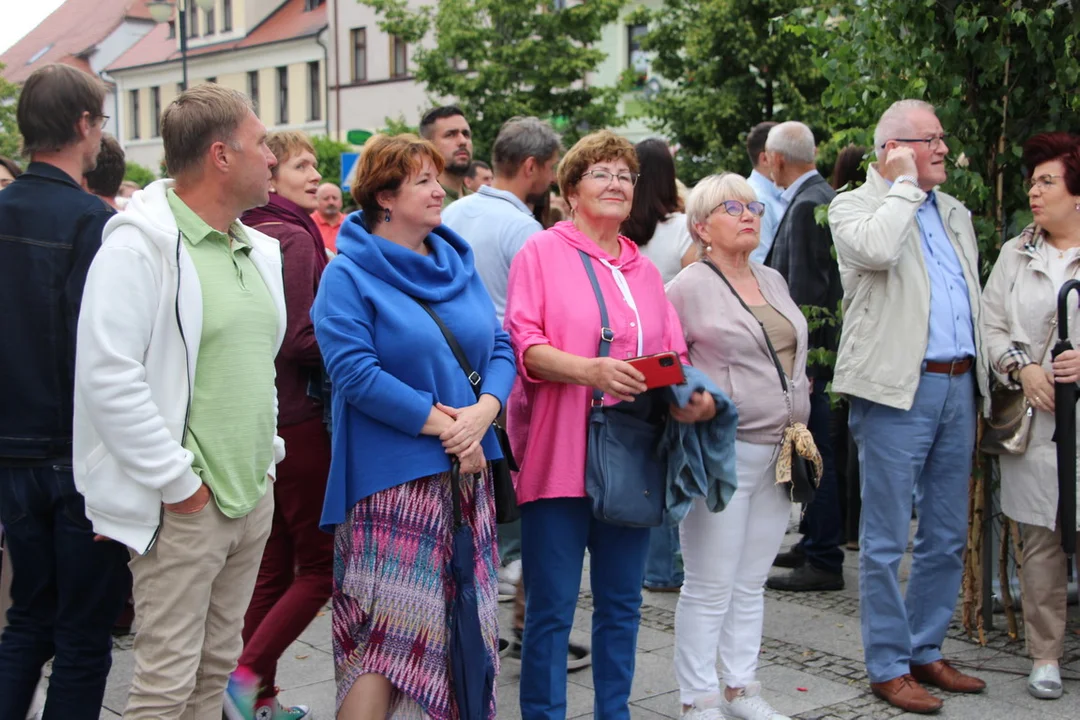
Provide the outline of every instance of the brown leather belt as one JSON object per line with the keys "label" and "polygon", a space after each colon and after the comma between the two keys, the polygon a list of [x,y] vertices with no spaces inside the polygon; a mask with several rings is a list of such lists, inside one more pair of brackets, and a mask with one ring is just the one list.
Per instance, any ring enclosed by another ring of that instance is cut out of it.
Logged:
{"label": "brown leather belt", "polygon": [[943,374],[952,376],[965,374],[970,371],[973,365],[973,359],[969,357],[949,362],[925,361],[924,366],[924,371],[939,374]]}

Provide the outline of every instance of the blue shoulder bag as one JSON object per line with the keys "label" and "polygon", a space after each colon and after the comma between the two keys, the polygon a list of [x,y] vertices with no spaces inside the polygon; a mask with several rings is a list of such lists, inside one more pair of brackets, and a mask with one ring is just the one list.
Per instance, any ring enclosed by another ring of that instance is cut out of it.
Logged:
{"label": "blue shoulder bag", "polygon": [[[614,525],[643,528],[660,526],[663,518],[666,486],[666,469],[657,452],[665,425],[647,417],[652,398],[644,397],[633,403],[624,402],[608,407],[603,406],[603,391],[593,388],[588,428],[585,485],[595,519]],[[599,306],[601,325],[598,357],[608,357],[614,334],[610,327],[606,306],[591,259],[584,251],[579,251]]]}

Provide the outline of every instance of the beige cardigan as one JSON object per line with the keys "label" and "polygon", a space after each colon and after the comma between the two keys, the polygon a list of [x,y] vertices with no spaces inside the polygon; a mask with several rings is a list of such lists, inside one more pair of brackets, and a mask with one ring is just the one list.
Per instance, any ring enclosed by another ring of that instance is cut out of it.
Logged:
{"label": "beige cardigan", "polygon": [[[734,400],[739,416],[737,439],[764,445],[779,443],[789,420],[788,407],[759,322],[753,315],[745,310],[732,292],[714,272],[702,262],[696,262],[682,270],[667,286],[667,293],[680,318],[692,365],[702,371]],[[808,346],[807,323],[799,308],[790,297],[786,283],[778,272],[752,261],[750,265],[765,300],[791,323],[796,332],[797,346],[793,376],[789,381],[794,421],[807,423],[810,411],[809,390],[806,369]]]}
{"label": "beige cardigan", "polygon": [[[1048,371],[1051,366],[1051,351],[1056,340],[1056,290],[1047,272],[1040,246],[1045,240],[1030,226],[1020,236],[1009,241],[1003,246],[983,292],[983,335],[988,359],[999,381],[1006,382],[1005,373],[1010,365],[1009,350],[1014,346]],[[1054,414],[1040,410],[1035,411],[1028,450],[1022,455],[1000,455],[1002,509],[1008,517],[1019,522],[1055,529],[1058,497],[1056,447],[1052,440],[1055,427]],[[1080,347],[1080,315],[1074,294],[1070,300],[1069,331],[1074,346]],[[1067,277],[1080,278],[1080,262],[1074,260],[1067,270]],[[1076,526],[1080,529],[1080,501]],[[1054,337],[1048,342],[1052,326],[1055,331]]]}

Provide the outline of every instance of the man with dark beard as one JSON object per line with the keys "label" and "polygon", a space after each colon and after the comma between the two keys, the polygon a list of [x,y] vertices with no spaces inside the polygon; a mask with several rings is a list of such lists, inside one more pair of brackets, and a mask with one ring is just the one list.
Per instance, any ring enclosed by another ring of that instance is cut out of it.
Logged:
{"label": "man with dark beard", "polygon": [[446,194],[442,204],[444,208],[452,202],[470,193],[464,183],[472,161],[473,146],[470,126],[461,109],[455,106],[441,106],[428,111],[421,120],[419,130],[421,137],[433,143],[444,159],[445,167],[438,179]]}

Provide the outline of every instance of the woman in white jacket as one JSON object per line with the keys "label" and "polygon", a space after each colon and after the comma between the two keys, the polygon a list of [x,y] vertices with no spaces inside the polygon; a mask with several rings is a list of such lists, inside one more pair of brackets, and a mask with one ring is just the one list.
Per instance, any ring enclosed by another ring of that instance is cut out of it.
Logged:
{"label": "woman in white jacket", "polygon": [[[1066,520],[1065,528],[1057,526],[1058,489],[1055,445],[1054,382],[1080,381],[1080,351],[1068,351],[1051,361],[1056,325],[1056,296],[1065,280],[1080,277],[1080,137],[1058,132],[1036,135],[1025,144],[1023,162],[1030,174],[1026,185],[1035,223],[1004,245],[984,290],[984,335],[989,358],[999,381],[1021,388],[1034,413],[1028,450],[1019,455],[1000,455],[1002,507],[1007,516],[1020,523],[1024,546],[1021,580],[1027,649],[1034,661],[1027,691],[1037,698],[1056,699],[1063,694],[1058,665],[1063,654],[1066,625],[1066,560],[1061,545],[1061,533],[1080,530],[1080,518]],[[1068,321],[1074,345],[1080,346],[1080,315],[1073,304]]]}

